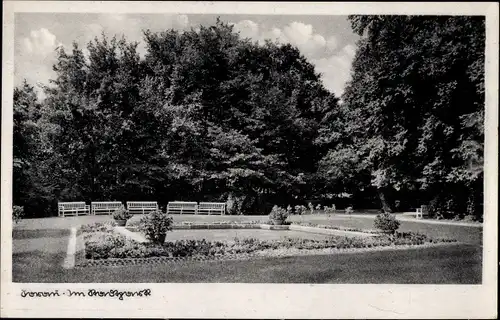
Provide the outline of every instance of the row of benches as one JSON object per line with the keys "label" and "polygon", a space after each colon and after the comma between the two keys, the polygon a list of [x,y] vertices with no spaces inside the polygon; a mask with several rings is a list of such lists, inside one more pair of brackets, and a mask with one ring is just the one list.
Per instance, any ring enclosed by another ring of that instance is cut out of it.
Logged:
{"label": "row of benches", "polygon": [[[114,202],[92,202],[90,206],[83,202],[58,202],[58,216],[75,216],[91,214],[93,215],[102,214],[110,214],[120,208],[125,208],[122,202],[112,201]],[[200,202],[200,204],[193,202],[186,202],[176,201],[174,202],[169,202],[167,206],[167,213],[190,214],[201,214],[205,213],[210,214],[214,213],[224,215],[225,213],[225,203],[207,202]],[[131,213],[140,213],[144,214],[158,209],[158,205],[157,202],[138,202],[130,201],[126,203],[127,205],[127,210]]]}
{"label": "row of benches", "polygon": [[224,215],[226,210],[226,203],[210,202],[200,202],[199,204],[196,202],[188,202],[176,201],[174,202],[169,202],[167,205],[167,213],[173,213],[184,214],[182,213],[191,214],[212,214],[212,213]]}
{"label": "row of benches", "polygon": [[[110,214],[116,210],[124,207],[122,202],[113,201],[111,202],[92,202],[91,205],[88,205],[84,202],[58,202],[58,216],[75,216],[91,214],[93,215],[104,214]],[[131,201],[126,203],[127,205],[127,210],[132,213],[146,213],[152,211],[159,209],[158,208],[157,202],[135,202]]]}

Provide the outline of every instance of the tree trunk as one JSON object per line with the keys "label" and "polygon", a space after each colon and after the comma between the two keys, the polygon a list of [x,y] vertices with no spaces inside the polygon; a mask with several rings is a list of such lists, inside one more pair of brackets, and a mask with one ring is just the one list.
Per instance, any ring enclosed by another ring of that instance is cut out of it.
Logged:
{"label": "tree trunk", "polygon": [[388,201],[387,201],[385,193],[383,189],[379,188],[380,189],[377,189],[380,201],[381,201],[382,208],[384,212],[389,213],[393,212],[392,211],[392,210]]}

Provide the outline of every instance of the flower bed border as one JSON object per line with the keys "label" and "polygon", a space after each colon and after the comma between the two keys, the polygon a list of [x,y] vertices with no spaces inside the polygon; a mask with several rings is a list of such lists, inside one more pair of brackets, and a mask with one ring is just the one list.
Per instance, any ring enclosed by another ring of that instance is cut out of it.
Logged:
{"label": "flower bed border", "polygon": [[[280,258],[297,256],[345,253],[356,253],[372,251],[397,250],[432,247],[437,246],[458,244],[457,240],[441,241],[444,239],[434,239],[429,242],[421,244],[404,244],[396,245],[392,244],[388,245],[364,247],[340,248],[306,249],[298,249],[294,251],[296,253],[272,255],[273,250],[277,253],[280,249],[268,249],[264,250],[272,253],[267,255],[259,251],[248,253],[240,253],[228,255],[207,256],[168,257],[162,256],[158,257],[138,258],[113,258],[93,260],[85,258],[85,243],[81,226],[77,228],[77,248],[81,248],[75,254],[75,268],[80,268],[96,266],[116,266],[114,267],[135,265],[173,263],[193,261],[199,262],[206,261],[224,261],[275,258]],[[348,233],[362,233],[357,231],[346,230],[334,227],[331,228],[327,225],[309,226],[305,226],[298,224],[284,225],[256,224],[240,224],[232,223],[230,224],[200,224],[178,225],[173,226],[174,230],[218,229],[254,229],[277,230],[293,230],[312,233],[319,233],[327,235],[333,235],[327,231],[340,231]],[[373,237],[379,235],[373,232],[364,232],[365,235]],[[137,231],[137,227],[131,226],[125,226],[130,231]],[[304,227],[308,229],[315,229],[316,232],[303,230]]]}
{"label": "flower bed border", "polygon": [[176,257],[160,257],[138,258],[114,258],[95,260],[85,259],[84,254],[77,257],[74,268],[99,267],[118,267],[136,265],[148,265],[189,262],[191,261],[196,262],[239,261],[262,259],[276,259],[303,256],[308,256],[334,254],[351,254],[367,252],[398,250],[407,250],[461,244],[458,242],[427,242],[423,244],[413,245],[390,245],[370,247],[354,248],[336,248],[314,249],[297,249],[295,253],[283,254],[278,253],[282,250],[268,249],[262,251],[269,252],[276,252],[277,254],[263,254],[259,251],[252,253],[242,253],[233,255],[215,256],[198,256]]}

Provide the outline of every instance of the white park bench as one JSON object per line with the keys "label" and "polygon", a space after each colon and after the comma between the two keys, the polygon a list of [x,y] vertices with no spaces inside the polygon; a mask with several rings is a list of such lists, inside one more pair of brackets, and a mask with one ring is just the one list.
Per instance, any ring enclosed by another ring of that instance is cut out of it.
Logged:
{"label": "white park bench", "polygon": [[77,216],[81,214],[83,215],[88,214],[90,214],[90,206],[85,204],[85,202],[58,202],[58,216],[62,217],[69,216]]}
{"label": "white park bench", "polygon": [[423,218],[424,216],[428,216],[429,214],[428,206],[426,205],[422,205],[421,207],[416,209],[416,218],[419,219]]}
{"label": "white park bench", "polygon": [[191,202],[176,201],[172,202],[167,203],[167,214],[173,213],[177,213],[181,214],[185,213],[190,214],[197,214],[198,210],[198,207],[197,202]]}
{"label": "white park bench", "polygon": [[209,215],[213,213],[224,215],[225,215],[225,208],[226,204],[224,203],[210,202],[200,202],[198,206],[198,213],[208,213]]}
{"label": "white park bench", "polygon": [[110,214],[114,212],[116,210],[124,207],[122,203],[123,202],[118,202],[112,201],[114,202],[92,202],[91,205],[92,214],[94,215],[99,214]]}
{"label": "white park bench", "polygon": [[153,201],[145,201],[141,202],[129,201],[131,202],[127,202],[127,208],[130,213],[142,213],[142,214],[151,212],[152,211],[158,210],[158,205],[156,201],[152,202]]}

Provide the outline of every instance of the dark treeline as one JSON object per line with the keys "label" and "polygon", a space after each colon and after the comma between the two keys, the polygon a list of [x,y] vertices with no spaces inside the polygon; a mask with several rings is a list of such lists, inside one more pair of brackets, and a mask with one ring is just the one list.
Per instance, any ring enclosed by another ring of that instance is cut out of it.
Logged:
{"label": "dark treeline", "polygon": [[[324,87],[312,64],[293,46],[268,42],[262,45],[243,39],[228,25],[218,20],[213,26],[183,32],[171,30],[159,33],[143,32],[148,52],[140,59],[136,43],[102,35],[87,45],[88,57],[75,43],[70,53],[58,47],[54,78],[44,89],[46,98],[39,102],[34,88],[26,82],[14,90],[14,204],[24,206],[28,217],[54,215],[57,201],[154,200],[163,205],[172,200],[211,201],[230,201],[233,214],[267,214],[272,205],[305,204],[312,199],[340,207],[351,205],[355,208],[382,208],[386,211],[403,210],[429,203],[434,213],[482,216],[482,200],[484,93],[484,19],[467,17],[351,16],[350,20],[354,31],[361,36],[352,68],[352,79],[346,86],[342,102]],[[349,200],[334,198],[341,193],[353,194]]]}

